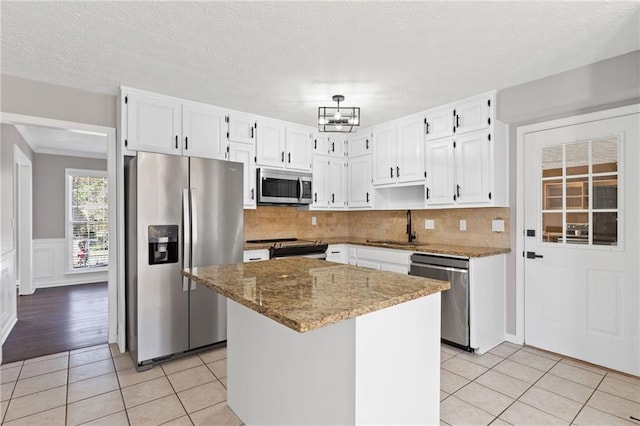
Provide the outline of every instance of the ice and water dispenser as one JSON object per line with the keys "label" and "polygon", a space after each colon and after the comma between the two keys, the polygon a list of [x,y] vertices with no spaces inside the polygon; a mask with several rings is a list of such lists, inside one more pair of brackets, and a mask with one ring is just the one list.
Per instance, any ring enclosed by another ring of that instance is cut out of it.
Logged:
{"label": "ice and water dispenser", "polygon": [[167,225],[157,226],[148,226],[149,265],[172,263],[178,263],[178,225]]}

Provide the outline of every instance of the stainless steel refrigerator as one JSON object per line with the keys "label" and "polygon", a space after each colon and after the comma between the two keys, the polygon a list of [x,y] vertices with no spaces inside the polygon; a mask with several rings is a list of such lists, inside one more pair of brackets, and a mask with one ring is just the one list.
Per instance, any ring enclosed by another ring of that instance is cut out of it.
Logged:
{"label": "stainless steel refrigerator", "polygon": [[127,342],[133,360],[139,370],[151,367],[155,361],[226,340],[226,298],[201,285],[184,278],[181,274],[181,268],[242,262],[243,240],[243,164],[234,162],[139,152],[136,157],[127,157],[125,162],[126,256]]}

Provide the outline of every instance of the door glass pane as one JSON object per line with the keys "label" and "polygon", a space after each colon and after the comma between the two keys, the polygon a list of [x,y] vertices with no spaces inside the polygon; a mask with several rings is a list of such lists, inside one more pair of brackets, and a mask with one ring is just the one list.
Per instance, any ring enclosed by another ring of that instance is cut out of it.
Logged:
{"label": "door glass pane", "polygon": [[562,217],[562,213],[557,213],[543,213],[542,221],[543,233],[543,242],[557,243],[562,241],[563,229]]}
{"label": "door glass pane", "polygon": [[563,188],[561,179],[555,179],[553,180],[549,180],[543,181],[543,210],[562,210],[563,206],[562,204]]}
{"label": "door glass pane", "polygon": [[542,151],[542,177],[551,177],[562,176],[563,154],[562,145],[556,145],[558,146],[545,147]]}
{"label": "door glass pane", "polygon": [[618,209],[618,176],[600,176],[593,178],[593,209]]}
{"label": "door glass pane", "polygon": [[618,239],[617,212],[599,212],[597,213],[593,213],[593,245],[609,245],[616,246]]}
{"label": "door glass pane", "polygon": [[588,244],[589,240],[589,212],[567,212],[566,219],[567,220],[566,227],[566,240],[567,244]]}
{"label": "door glass pane", "polygon": [[589,142],[579,142],[581,143],[570,144],[566,145],[566,176],[586,174],[589,172],[588,166],[589,162]]}
{"label": "door glass pane", "polygon": [[566,207],[568,210],[573,209],[588,209],[588,180],[584,178],[575,178],[573,179],[567,179],[566,188]]}
{"label": "door glass pane", "polygon": [[592,151],[593,173],[618,172],[618,137],[610,138],[598,140],[594,140],[592,143]]}

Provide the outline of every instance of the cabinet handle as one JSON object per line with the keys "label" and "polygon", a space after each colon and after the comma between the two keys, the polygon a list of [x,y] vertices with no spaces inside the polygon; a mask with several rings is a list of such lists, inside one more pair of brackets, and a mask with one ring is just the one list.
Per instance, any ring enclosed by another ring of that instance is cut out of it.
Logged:
{"label": "cabinet handle", "polygon": [[426,133],[428,136],[430,132],[429,129],[429,124],[426,120],[425,122],[426,126]]}
{"label": "cabinet handle", "polygon": [[317,149],[317,139],[314,139],[314,150]]}
{"label": "cabinet handle", "polygon": [[317,203],[317,192],[315,192],[314,195],[314,202]]}
{"label": "cabinet handle", "polygon": [[176,135],[175,138],[175,149],[178,149],[178,135]]}
{"label": "cabinet handle", "polygon": [[250,261],[258,261],[262,259],[259,257],[255,258],[249,258]]}
{"label": "cabinet handle", "polygon": [[393,167],[390,167],[390,177],[393,178]]}
{"label": "cabinet handle", "polygon": [[458,199],[460,196],[460,189],[461,189],[460,185],[456,185],[456,194]]}
{"label": "cabinet handle", "polygon": [[255,196],[255,190],[253,187],[251,190],[251,200],[254,200]]}
{"label": "cabinet handle", "polygon": [[369,141],[370,140],[366,139],[366,149],[369,149]]}
{"label": "cabinet handle", "polygon": [[335,152],[335,142],[332,142],[332,152]]}
{"label": "cabinet handle", "polygon": [[288,153],[288,163],[291,163],[291,153]]}
{"label": "cabinet handle", "polygon": [[185,136],[185,150],[188,150],[188,137]]}
{"label": "cabinet handle", "polygon": [[335,193],[332,193],[332,203],[335,203]]}
{"label": "cabinet handle", "polygon": [[460,126],[460,116],[458,115],[456,115],[456,125],[455,123],[456,128],[459,128]]}
{"label": "cabinet handle", "polygon": [[396,169],[397,172],[396,175],[398,178],[400,177],[399,166],[397,166]]}
{"label": "cabinet handle", "polygon": [[426,189],[426,199],[429,200],[430,198],[430,190],[428,186]]}
{"label": "cabinet handle", "polygon": [[254,137],[254,128],[252,125],[251,130],[251,136],[250,136],[252,140]]}
{"label": "cabinet handle", "polygon": [[284,155],[285,155],[284,151],[282,152],[281,153],[281,162],[284,162]]}
{"label": "cabinet handle", "polygon": [[366,194],[366,202],[368,203],[370,199],[370,195],[368,191]]}
{"label": "cabinet handle", "polygon": [[338,251],[331,251],[331,254],[339,254],[342,252]]}

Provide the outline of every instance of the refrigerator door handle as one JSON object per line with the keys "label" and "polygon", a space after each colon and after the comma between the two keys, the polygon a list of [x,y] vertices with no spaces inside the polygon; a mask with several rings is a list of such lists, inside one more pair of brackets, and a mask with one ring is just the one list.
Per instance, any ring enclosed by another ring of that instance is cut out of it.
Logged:
{"label": "refrigerator door handle", "polygon": [[[191,188],[190,190],[191,232],[191,263],[190,267],[194,267],[197,266],[196,256],[198,240],[197,206],[196,193],[194,188]],[[196,286],[195,281],[191,281],[191,286],[190,290],[195,290]]]}
{"label": "refrigerator door handle", "polygon": [[[188,189],[183,189],[182,199],[183,215],[182,240],[183,242],[183,258],[182,265],[183,269],[191,267],[191,227],[189,203],[189,193]],[[183,276],[182,283],[182,289],[184,293],[189,290],[189,279]]]}

